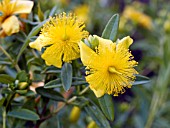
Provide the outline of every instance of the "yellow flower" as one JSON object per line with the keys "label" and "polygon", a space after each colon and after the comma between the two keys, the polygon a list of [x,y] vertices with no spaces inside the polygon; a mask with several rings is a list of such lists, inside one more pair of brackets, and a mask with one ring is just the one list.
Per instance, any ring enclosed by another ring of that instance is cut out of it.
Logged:
{"label": "yellow flower", "polygon": [[45,23],[41,31],[41,33],[39,37],[33,42],[30,43],[30,47],[34,48],[40,51],[42,48],[43,47],[48,46],[45,51],[42,55],[41,57],[45,60],[47,65],[53,65],[57,67],[61,68],[62,64],[62,61],[66,62],[70,62],[72,60],[76,59],[80,57],[80,50],[78,46],[78,42],[80,42],[82,38],[84,38],[88,36],[88,32],[82,29],[86,28],[85,27],[84,23],[76,19],[76,16],[70,13],[67,16],[66,13],[63,13],[59,15],[50,19],[47,23]]}
{"label": "yellow flower", "polygon": [[97,46],[95,51],[94,51],[85,44],[82,42],[79,43],[80,49],[80,53],[81,59],[87,70],[86,72],[87,76],[86,77],[86,81],[89,83],[90,87],[94,92],[97,97],[100,97],[105,94],[112,94],[117,97],[120,92],[121,94],[125,92],[125,88],[131,88],[132,84],[135,79],[135,78],[134,74],[138,74],[138,72],[133,67],[137,65],[137,61],[133,60],[133,56],[129,51],[128,47],[132,44],[133,40],[128,36],[114,43],[110,40],[101,38],[102,37],[94,36],[94,38],[97,38],[99,42],[98,46]]}
{"label": "yellow flower", "polygon": [[89,6],[87,5],[79,5],[81,6],[77,6],[74,10],[74,13],[77,15],[79,19],[83,21],[88,22]]}
{"label": "yellow flower", "polygon": [[33,2],[32,1],[24,0],[12,0],[14,1],[6,0],[2,0],[2,2],[0,2],[0,11],[2,12],[2,16],[0,16],[0,37],[3,37],[7,35],[8,36],[12,35],[13,33],[17,33],[19,31],[20,23],[18,19],[15,15],[15,14],[30,13],[33,6]]}
{"label": "yellow flower", "polygon": [[137,10],[131,6],[127,6],[124,11],[123,14],[124,17],[130,20],[131,20],[136,23],[144,27],[145,28],[150,30],[151,28],[152,30],[152,22],[151,18],[147,15]]}

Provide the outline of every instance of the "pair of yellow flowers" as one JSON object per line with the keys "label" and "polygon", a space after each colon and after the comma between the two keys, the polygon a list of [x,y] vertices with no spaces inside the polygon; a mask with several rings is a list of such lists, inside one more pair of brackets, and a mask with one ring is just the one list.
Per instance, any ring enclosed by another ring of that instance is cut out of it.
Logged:
{"label": "pair of yellow flowers", "polygon": [[97,42],[95,48],[96,49],[92,49],[88,46],[81,40],[88,37],[88,32],[84,30],[85,26],[84,22],[78,20],[75,15],[69,13],[67,16],[66,13],[62,13],[53,18],[50,18],[50,20],[44,24],[40,35],[35,41],[30,43],[30,47],[34,48],[40,51],[43,47],[47,47],[45,51],[41,56],[45,61],[47,65],[53,65],[59,68],[63,67],[62,66],[62,62],[69,62],[80,57],[83,63],[86,67],[87,71],[86,81],[89,83],[90,87],[94,92],[97,97],[102,97],[105,93],[112,94],[116,96],[120,93],[124,93],[124,88],[130,88],[135,78],[134,74],[137,74],[137,71],[133,68],[138,64],[133,58],[132,54],[130,53],[128,48],[132,44],[133,40],[128,36],[122,39],[117,41],[117,43],[114,43],[110,40],[99,37],[95,35],[88,38],[89,43],[92,43],[93,38]]}
{"label": "pair of yellow flowers", "polygon": [[[33,42],[30,43],[30,47],[34,48],[40,51],[44,47],[46,48],[45,52],[41,56],[45,61],[47,65],[53,65],[61,69],[63,62],[69,62],[80,57],[84,65],[86,66],[87,72],[86,80],[97,97],[101,97],[105,94],[113,94],[115,97],[119,94],[124,93],[125,89],[123,88],[130,88],[135,79],[134,73],[135,74],[139,73],[133,68],[137,65],[137,61],[133,60],[133,55],[129,51],[128,47],[132,44],[133,40],[128,36],[120,40],[115,43],[110,40],[99,37],[95,35],[89,37],[88,41],[92,44],[92,39],[96,39],[94,40],[98,42],[93,50],[82,41],[84,38],[88,38],[89,33],[84,30],[85,26],[84,22],[78,20],[76,16],[70,13],[67,16],[65,12],[54,17],[50,17],[49,21],[46,22],[41,30],[40,36]],[[18,20],[15,16],[10,14],[23,13],[29,13],[33,5],[32,1],[21,1],[19,0],[15,2],[11,2],[10,0],[5,0],[0,4],[0,8],[4,14],[0,18],[0,25],[3,29],[1,31],[5,32],[5,34],[10,35],[19,31],[18,26]],[[18,28],[10,26],[12,24],[9,22],[16,22],[15,26]],[[8,12],[4,11],[11,7]],[[2,6],[6,4],[8,6]],[[25,3],[30,2],[32,3]]]}

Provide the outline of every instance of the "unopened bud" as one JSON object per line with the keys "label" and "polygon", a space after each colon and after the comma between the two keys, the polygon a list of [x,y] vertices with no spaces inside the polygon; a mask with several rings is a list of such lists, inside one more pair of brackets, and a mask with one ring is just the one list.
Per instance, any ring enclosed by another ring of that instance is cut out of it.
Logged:
{"label": "unopened bud", "polygon": [[92,49],[95,50],[95,49],[99,44],[99,40],[97,38],[90,35],[88,38],[88,40],[90,43]]}
{"label": "unopened bud", "polygon": [[18,84],[18,88],[21,90],[26,89],[28,87],[28,83],[26,82],[21,82]]}
{"label": "unopened bud", "polygon": [[75,123],[77,122],[80,116],[81,110],[79,107],[75,106],[74,106],[71,111],[69,118],[70,122]]}
{"label": "unopened bud", "polygon": [[88,124],[87,128],[98,128],[97,124],[93,121],[92,121]]}

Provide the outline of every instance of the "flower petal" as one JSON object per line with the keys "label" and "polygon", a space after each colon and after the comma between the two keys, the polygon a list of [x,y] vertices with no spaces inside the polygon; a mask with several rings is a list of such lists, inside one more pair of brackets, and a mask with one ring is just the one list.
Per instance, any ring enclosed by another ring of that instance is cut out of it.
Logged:
{"label": "flower petal", "polygon": [[100,58],[94,51],[81,41],[79,44],[80,49],[80,53],[81,59],[84,65],[86,66],[90,66],[91,68],[95,67],[99,65],[100,59],[99,61]]}
{"label": "flower petal", "polygon": [[19,31],[19,22],[16,16],[12,16],[8,17],[2,24],[2,27],[4,31],[6,34],[7,35],[9,36],[13,34],[14,33],[20,32]]}
{"label": "flower petal", "polygon": [[63,51],[63,47],[62,47],[57,43],[55,44],[54,44],[46,49],[44,53],[43,53],[41,57],[45,60],[47,65],[53,65],[59,68],[63,67],[62,66],[62,59]]}
{"label": "flower petal", "polygon": [[102,61],[103,65],[108,64],[108,61],[109,63],[111,59],[112,61],[115,52],[116,50],[116,43],[114,43],[110,40],[106,39],[104,39],[95,35],[93,36],[95,37],[99,40],[98,51],[99,56],[101,56],[101,58],[105,59]]}
{"label": "flower petal", "polygon": [[133,43],[133,39],[131,38],[129,37],[131,36],[126,36],[128,37],[125,37],[119,41],[117,45],[117,49],[123,49],[121,48],[125,49],[123,48],[127,49],[129,48],[129,46]]}
{"label": "flower petal", "polygon": [[91,87],[89,88],[93,91],[97,98],[98,98],[104,95],[105,93],[105,91],[103,90],[96,90]]}
{"label": "flower petal", "polygon": [[30,42],[29,45],[31,48],[34,48],[40,51],[41,51],[42,47],[53,44],[49,41],[48,42],[48,37],[46,37],[42,34],[40,34],[40,35],[34,42]]}
{"label": "flower petal", "polygon": [[32,1],[24,0],[18,0],[13,2],[16,2],[15,8],[13,10],[13,14],[26,13],[30,13],[32,9],[34,3]]}

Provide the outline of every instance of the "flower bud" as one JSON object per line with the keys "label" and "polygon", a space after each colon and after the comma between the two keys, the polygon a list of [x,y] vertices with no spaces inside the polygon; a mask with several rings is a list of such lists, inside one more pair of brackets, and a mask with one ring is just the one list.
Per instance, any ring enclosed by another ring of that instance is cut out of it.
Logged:
{"label": "flower bud", "polygon": [[166,21],[164,24],[164,28],[165,32],[170,32],[170,21]]}
{"label": "flower bud", "polygon": [[74,106],[71,111],[69,118],[70,122],[75,123],[77,122],[80,116],[81,110],[79,107],[75,106]]}
{"label": "flower bud", "polygon": [[88,40],[90,43],[92,49],[95,50],[95,49],[99,44],[99,40],[97,38],[90,35],[88,38]]}
{"label": "flower bud", "polygon": [[26,82],[21,82],[18,84],[18,88],[21,90],[26,89],[28,87],[28,83]]}
{"label": "flower bud", "polygon": [[87,128],[98,128],[97,124],[93,121],[92,121],[88,124]]}

